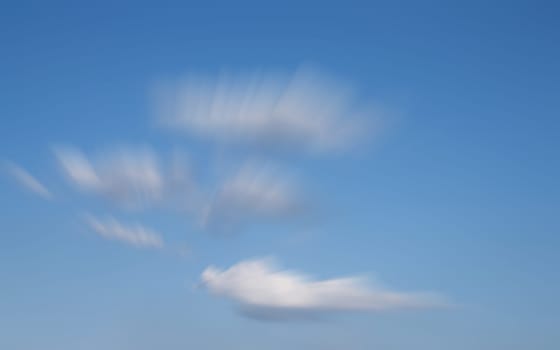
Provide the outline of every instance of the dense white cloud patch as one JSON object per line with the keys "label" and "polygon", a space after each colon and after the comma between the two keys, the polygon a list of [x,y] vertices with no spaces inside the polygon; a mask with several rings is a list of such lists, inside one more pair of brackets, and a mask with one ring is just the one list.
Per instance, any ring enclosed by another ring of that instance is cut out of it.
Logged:
{"label": "dense white cloud patch", "polygon": [[163,125],[215,140],[230,141],[318,152],[338,150],[351,144],[364,130],[364,116],[372,117],[371,110],[358,103],[357,98],[345,84],[333,79],[309,70],[300,70],[294,74],[277,74],[258,71],[251,74],[223,74],[217,77],[192,77],[179,83],[162,83],[157,90],[158,118]]}
{"label": "dense white cloud patch", "polygon": [[123,224],[113,218],[100,219],[90,215],[86,215],[85,221],[94,232],[107,239],[116,240],[123,242],[127,244],[139,247],[161,248],[165,245],[160,235],[154,231],[139,224]]}
{"label": "dense white cloud patch", "polygon": [[302,213],[305,209],[305,204],[299,192],[291,179],[276,168],[262,164],[252,163],[244,166],[231,178],[222,183],[208,205],[203,212],[203,226],[210,229],[221,229],[230,228],[252,221],[257,221],[263,219],[277,219],[293,217]]}
{"label": "dense white cloud patch", "polygon": [[47,199],[51,199],[52,195],[50,191],[38,180],[27,171],[21,167],[13,163],[6,164],[7,171],[24,187],[28,190],[37,195],[43,198]]}
{"label": "dense white cloud patch", "polygon": [[366,279],[358,277],[351,277],[319,280],[315,280],[303,274],[293,271],[279,269],[268,259],[258,259],[241,262],[225,270],[219,269],[211,266],[204,270],[201,277],[203,285],[213,294],[234,300],[240,307],[241,311],[250,316],[273,319],[287,319],[303,317],[324,312],[349,311],[376,311],[398,309],[440,307],[446,304],[440,296],[430,293],[419,293],[397,292],[382,286],[369,283]]}
{"label": "dense white cloud patch", "polygon": [[73,148],[58,148],[55,153],[60,166],[68,179],[80,189],[86,192],[98,194],[110,199],[124,206],[136,208],[157,202],[163,199],[170,187],[180,184],[179,177],[184,175],[184,169],[175,166],[171,168],[169,174],[165,174],[158,158],[154,152],[146,148],[117,150],[102,154],[93,160],[89,158],[80,151]]}

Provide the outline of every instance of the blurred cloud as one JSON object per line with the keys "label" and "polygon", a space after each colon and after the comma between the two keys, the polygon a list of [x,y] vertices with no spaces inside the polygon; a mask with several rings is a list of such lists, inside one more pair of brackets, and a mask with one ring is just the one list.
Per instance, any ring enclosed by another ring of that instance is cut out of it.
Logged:
{"label": "blurred cloud", "polygon": [[18,181],[18,183],[31,192],[45,199],[52,199],[52,194],[46,187],[27,171],[21,167],[13,163],[8,163],[6,166],[7,171]]}
{"label": "blurred cloud", "polygon": [[202,223],[205,228],[218,231],[231,230],[250,222],[255,222],[259,220],[293,218],[303,213],[307,207],[292,180],[275,167],[253,162],[245,164],[234,176],[221,184],[213,197],[203,211]]}
{"label": "blurred cloud", "polygon": [[56,148],[55,154],[61,169],[69,181],[81,191],[106,198],[125,208],[146,209],[156,205],[167,210],[177,211],[198,221],[205,230],[216,233],[232,233],[249,224],[267,220],[293,219],[303,214],[307,209],[307,204],[293,180],[287,173],[265,161],[243,161],[232,174],[224,170],[218,174],[218,179],[203,186],[194,181],[191,168],[186,161],[186,155],[176,151],[168,161],[164,162],[152,151],[146,148],[118,150],[98,154],[95,158],[88,157],[76,148]]}
{"label": "blurred cloud", "polygon": [[314,280],[307,276],[295,271],[284,270],[277,268],[270,259],[256,259],[241,262],[224,271],[210,265],[203,272],[201,278],[204,287],[213,294],[231,299],[239,304],[241,312],[247,316],[261,319],[278,320],[291,320],[315,317],[323,313],[349,311],[376,311],[398,309],[409,309],[441,307],[447,305],[442,297],[431,293],[413,293],[399,292],[377,285],[371,285],[366,279],[358,277],[350,277],[320,280]]}
{"label": "blurred cloud", "polygon": [[301,69],[292,74],[283,74],[258,71],[246,74],[223,74],[217,77],[193,76],[181,82],[165,82],[159,85],[156,94],[158,120],[165,126],[174,129],[181,129],[191,134],[195,134],[208,139],[282,148],[294,149],[299,151],[322,152],[338,151],[354,143],[364,132],[366,124],[365,120],[375,116],[370,108],[359,102],[352,90],[343,83],[316,71]]}
{"label": "blurred cloud", "polygon": [[124,242],[124,243],[138,247],[163,248],[164,244],[163,240],[159,234],[154,231],[139,224],[132,224],[126,225],[119,222],[113,218],[99,219],[91,215],[86,215],[85,220],[89,227],[96,233],[104,238]]}
{"label": "blurred cloud", "polygon": [[178,187],[185,187],[192,185],[187,178],[188,170],[178,159],[174,160],[166,173],[162,167],[161,163],[156,154],[149,148],[133,148],[113,150],[100,155],[93,161],[76,148],[67,147],[65,148],[57,148],[55,152],[58,162],[65,175],[76,187],[85,192],[101,195],[119,204],[129,208],[138,209],[161,201],[167,195],[176,193]]}

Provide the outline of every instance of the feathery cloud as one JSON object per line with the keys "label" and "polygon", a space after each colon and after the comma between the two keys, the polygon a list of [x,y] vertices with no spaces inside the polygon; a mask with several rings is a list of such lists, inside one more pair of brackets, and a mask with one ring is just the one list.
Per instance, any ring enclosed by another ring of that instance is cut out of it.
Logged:
{"label": "feathery cloud", "polygon": [[7,171],[17,180],[19,184],[35,194],[45,199],[51,199],[52,195],[50,191],[38,180],[27,171],[21,167],[13,163],[8,163],[6,166]]}
{"label": "feathery cloud", "polygon": [[116,240],[138,247],[162,248],[164,245],[161,235],[150,229],[138,224],[130,224],[126,225],[121,223],[113,218],[100,219],[90,215],[86,215],[85,221],[92,230],[99,235],[107,239]]}
{"label": "feathery cloud", "polygon": [[428,308],[445,306],[445,302],[440,296],[430,293],[417,293],[399,292],[377,285],[371,285],[365,278],[351,277],[321,280],[315,280],[298,272],[278,269],[269,259],[259,259],[240,262],[226,270],[221,270],[212,266],[205,269],[202,274],[201,280],[206,289],[216,295],[228,298],[236,302],[244,314],[251,317],[275,320],[284,319],[296,319],[316,316],[322,313],[331,312],[354,311],[376,311],[397,309]]}
{"label": "feathery cloud", "polygon": [[75,148],[57,148],[55,152],[59,165],[69,181],[73,183],[76,187],[85,192],[100,195],[126,207],[138,209],[162,201],[166,195],[175,194],[179,186],[187,187],[187,185],[185,169],[174,162],[168,172],[164,172],[157,156],[154,152],[147,148],[116,150],[99,155],[96,159],[92,160]]}
{"label": "feathery cloud", "polygon": [[211,230],[222,230],[226,228],[232,229],[250,222],[257,222],[261,220],[288,218],[293,218],[301,214],[305,209],[306,205],[303,199],[290,179],[276,169],[263,164],[251,163],[243,166],[234,176],[223,183],[205,208],[203,215],[203,226]]}
{"label": "feathery cloud", "polygon": [[157,90],[158,119],[164,126],[185,131],[208,139],[313,152],[327,152],[341,150],[353,143],[364,131],[364,117],[376,117],[371,111],[358,101],[352,90],[339,81],[309,70],[300,70],[293,74],[277,74],[257,71],[251,74],[224,74],[216,78],[192,77],[180,83],[162,83]]}

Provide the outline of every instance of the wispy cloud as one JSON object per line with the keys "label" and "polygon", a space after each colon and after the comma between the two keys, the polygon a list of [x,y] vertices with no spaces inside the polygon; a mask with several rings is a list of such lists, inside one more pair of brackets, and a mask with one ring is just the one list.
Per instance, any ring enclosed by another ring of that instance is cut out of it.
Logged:
{"label": "wispy cloud", "polygon": [[206,207],[203,214],[203,226],[211,230],[222,230],[227,229],[231,230],[247,223],[273,219],[293,218],[303,213],[306,207],[303,197],[291,179],[275,167],[257,163],[247,163],[231,178],[227,180],[219,186],[217,191]]}
{"label": "wispy cloud", "polygon": [[230,175],[218,174],[219,179],[204,186],[194,181],[190,167],[186,164],[184,155],[177,152],[167,164],[150,149],[130,149],[98,154],[95,158],[89,157],[76,148],[56,148],[55,153],[59,165],[68,180],[82,192],[100,196],[128,209],[148,209],[154,205],[167,210],[179,212],[199,222],[204,230],[216,233],[231,233],[253,223],[298,218],[308,209],[308,204],[292,177],[278,167],[268,162],[245,161]]}
{"label": "wispy cloud", "polygon": [[50,199],[53,197],[50,191],[38,180],[27,171],[21,167],[13,163],[7,163],[6,166],[7,171],[18,181],[18,183],[31,192],[41,197],[46,199]]}
{"label": "wispy cloud", "polygon": [[270,259],[259,259],[240,262],[225,271],[211,266],[204,270],[201,277],[203,285],[213,294],[231,299],[239,305],[241,311],[247,316],[275,320],[284,319],[288,320],[316,316],[321,313],[351,311],[379,311],[384,310],[441,307],[447,305],[442,297],[432,293],[417,293],[399,292],[377,285],[369,283],[366,279],[358,277],[350,277],[321,280],[314,280],[307,276],[298,272],[280,269],[273,264]]}
{"label": "wispy cloud", "polygon": [[248,74],[223,74],[217,77],[192,77],[178,83],[165,82],[157,88],[158,119],[163,125],[215,140],[293,149],[300,151],[325,152],[341,150],[354,142],[365,131],[364,116],[375,117],[369,108],[365,107],[347,85],[337,80],[310,70],[301,70],[291,74],[279,74],[259,71]]}
{"label": "wispy cloud", "polygon": [[160,234],[139,224],[123,224],[113,218],[100,219],[90,215],[86,215],[85,220],[89,227],[97,234],[107,239],[120,241],[133,246],[140,247],[161,248],[164,246],[164,242]]}
{"label": "wispy cloud", "polygon": [[185,175],[185,169],[173,164],[165,173],[156,154],[150,148],[135,148],[119,149],[100,154],[93,160],[77,149],[68,147],[55,149],[55,153],[61,168],[66,176],[76,187],[85,192],[100,195],[126,207],[138,209],[159,202],[170,192],[175,191],[176,187],[186,185],[186,180],[178,178]]}

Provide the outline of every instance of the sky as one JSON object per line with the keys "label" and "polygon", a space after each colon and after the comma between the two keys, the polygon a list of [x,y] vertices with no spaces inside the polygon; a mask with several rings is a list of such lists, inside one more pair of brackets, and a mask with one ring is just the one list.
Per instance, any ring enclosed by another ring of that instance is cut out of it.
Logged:
{"label": "sky", "polygon": [[559,109],[560,73],[560,6],[552,1],[451,1],[285,2],[270,5],[259,2],[118,1],[110,2],[3,1],[0,8],[0,348],[11,349],[339,349],[557,349],[560,345],[560,301],[560,216]]}

